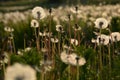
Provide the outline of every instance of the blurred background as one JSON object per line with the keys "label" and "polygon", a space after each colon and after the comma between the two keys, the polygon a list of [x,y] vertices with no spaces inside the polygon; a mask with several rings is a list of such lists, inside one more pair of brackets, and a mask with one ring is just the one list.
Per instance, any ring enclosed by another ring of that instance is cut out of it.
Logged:
{"label": "blurred background", "polygon": [[16,10],[16,9],[20,11],[21,10],[26,10],[32,8],[37,5],[40,6],[45,7],[49,7],[47,8],[52,7],[56,7],[60,5],[67,5],[65,4],[70,5],[74,5],[78,4],[87,5],[102,5],[100,4],[105,5],[106,5],[110,4],[115,5],[119,3],[120,3],[120,0],[0,0],[0,10],[1,12],[12,11]]}

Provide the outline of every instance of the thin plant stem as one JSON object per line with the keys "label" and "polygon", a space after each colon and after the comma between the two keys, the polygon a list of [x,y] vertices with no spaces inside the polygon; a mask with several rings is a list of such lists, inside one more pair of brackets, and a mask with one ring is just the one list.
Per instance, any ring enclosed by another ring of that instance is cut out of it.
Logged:
{"label": "thin plant stem", "polygon": [[71,74],[70,76],[71,68],[70,70],[71,66],[69,64],[68,67],[68,80],[71,80]]}
{"label": "thin plant stem", "polygon": [[15,45],[14,41],[14,37],[12,41],[13,45],[14,53],[16,53]]}
{"label": "thin plant stem", "polygon": [[79,66],[77,62],[77,74],[76,79],[79,80]]}
{"label": "thin plant stem", "polygon": [[110,48],[110,44],[108,44],[108,53],[109,65],[109,80],[111,76],[111,57]]}

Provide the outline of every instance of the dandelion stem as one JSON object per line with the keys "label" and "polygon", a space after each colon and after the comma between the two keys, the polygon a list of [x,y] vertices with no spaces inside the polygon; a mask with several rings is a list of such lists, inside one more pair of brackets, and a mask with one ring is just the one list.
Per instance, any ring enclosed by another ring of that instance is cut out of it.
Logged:
{"label": "dandelion stem", "polygon": [[77,78],[75,79],[79,80],[79,66],[77,62]]}

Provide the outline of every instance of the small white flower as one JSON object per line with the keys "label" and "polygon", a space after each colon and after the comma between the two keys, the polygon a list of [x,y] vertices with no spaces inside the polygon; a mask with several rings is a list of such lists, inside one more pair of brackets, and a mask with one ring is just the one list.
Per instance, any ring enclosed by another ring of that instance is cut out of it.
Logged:
{"label": "small white flower", "polygon": [[93,23],[95,23],[95,27],[99,29],[104,29],[108,27],[108,21],[104,18],[100,18],[96,19],[97,20]]}
{"label": "small white flower", "polygon": [[46,14],[43,8],[42,7],[38,7],[38,6],[34,8],[33,8],[32,12],[32,16],[37,19],[42,19],[46,17]]}
{"label": "small white flower", "polygon": [[77,46],[78,44],[78,40],[74,39],[70,39],[70,43]]}
{"label": "small white flower", "polygon": [[120,41],[120,33],[118,32],[112,32],[111,35],[110,35],[113,42],[118,41]]}
{"label": "small white flower", "polygon": [[9,27],[4,27],[4,30],[7,32],[13,32],[15,30],[13,28]]}
{"label": "small white flower", "polygon": [[33,19],[31,22],[31,27],[35,28],[39,27],[39,22],[37,20]]}
{"label": "small white flower", "polygon": [[5,75],[5,80],[36,80],[36,74],[35,70],[31,68],[31,67],[27,65],[23,65],[18,63],[15,63],[14,65],[7,67]]}

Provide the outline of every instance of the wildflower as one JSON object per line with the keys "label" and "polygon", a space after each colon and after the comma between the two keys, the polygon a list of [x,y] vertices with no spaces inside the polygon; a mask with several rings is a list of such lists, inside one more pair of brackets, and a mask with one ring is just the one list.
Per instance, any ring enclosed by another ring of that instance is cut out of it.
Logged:
{"label": "wildflower", "polygon": [[31,22],[31,27],[35,28],[39,27],[39,22],[37,20],[33,19]]}
{"label": "wildflower", "polygon": [[78,44],[78,40],[74,39],[70,39],[70,43],[77,46]]}
{"label": "wildflower", "polygon": [[98,36],[97,35],[97,40],[96,41],[98,45],[100,44],[107,45],[109,43],[110,37],[106,35],[102,34]]}
{"label": "wildflower", "polygon": [[35,70],[31,68],[31,67],[27,65],[23,65],[18,63],[15,63],[14,65],[7,67],[5,76],[5,80],[36,80],[36,74]]}
{"label": "wildflower", "polygon": [[120,41],[120,33],[118,32],[112,32],[111,35],[110,35],[113,42],[118,41]]}
{"label": "wildflower", "polygon": [[56,38],[51,38],[51,42],[54,43],[58,43],[59,40]]}
{"label": "wildflower", "polygon": [[13,32],[15,30],[13,28],[9,27],[4,27],[4,30],[7,32]]}
{"label": "wildflower", "polygon": [[46,15],[44,9],[42,7],[38,7],[38,6],[34,8],[33,8],[32,12],[32,16],[36,19],[42,19],[46,17]]}
{"label": "wildflower", "polygon": [[100,18],[96,19],[97,20],[93,23],[95,23],[95,27],[99,29],[104,29],[108,27],[108,21],[104,18]]}
{"label": "wildflower", "polygon": [[76,23],[74,27],[73,25],[73,29],[76,31],[80,31],[81,29],[82,28],[78,25]]}
{"label": "wildflower", "polygon": [[61,32],[65,32],[63,30],[63,26],[61,25],[56,25],[56,31]]}

